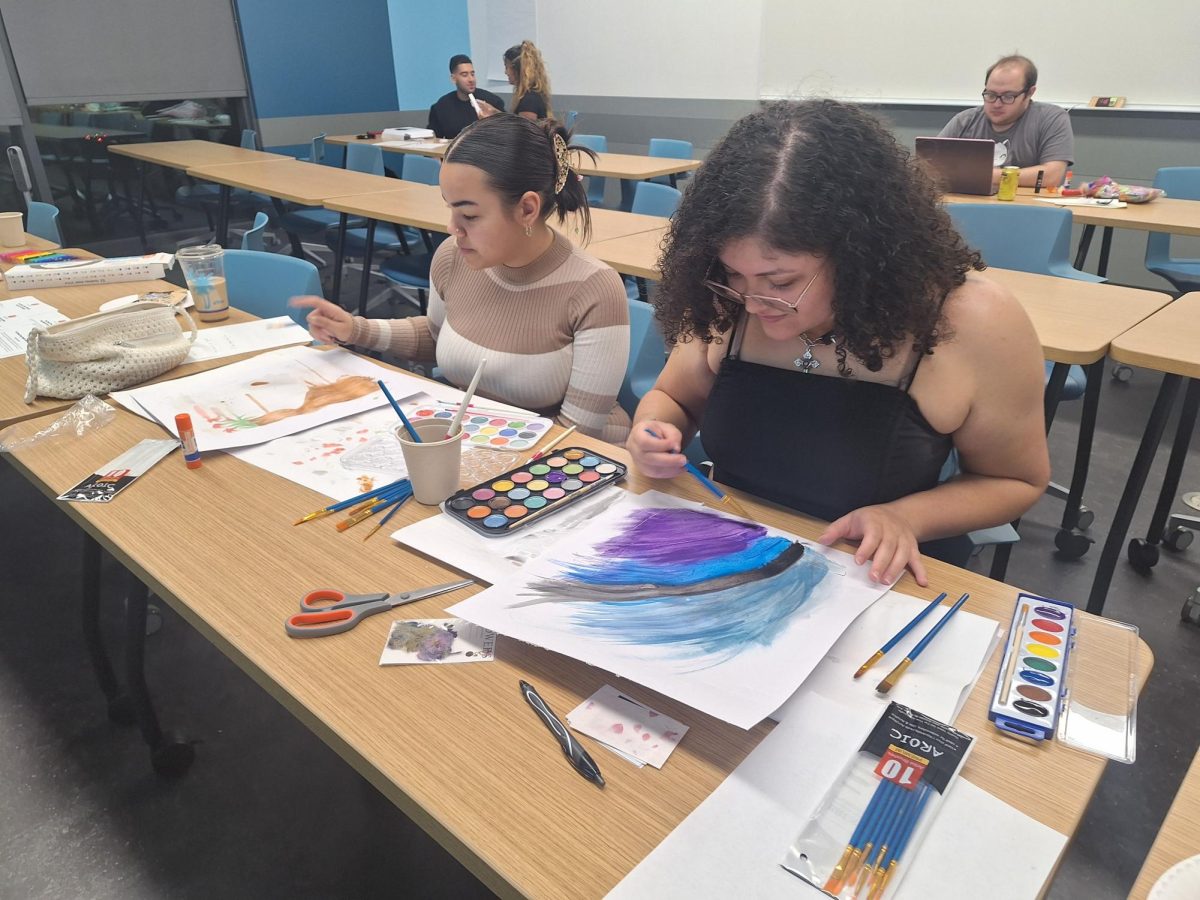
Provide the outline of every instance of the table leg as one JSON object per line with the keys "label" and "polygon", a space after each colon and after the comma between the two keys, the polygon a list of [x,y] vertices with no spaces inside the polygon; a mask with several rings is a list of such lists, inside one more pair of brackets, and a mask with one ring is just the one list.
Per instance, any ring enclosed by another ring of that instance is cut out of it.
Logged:
{"label": "table leg", "polygon": [[110,721],[122,725],[131,725],[136,721],[128,698],[121,690],[114,673],[103,639],[100,624],[101,569],[102,553],[100,545],[85,531],[84,538],[82,569],[82,598],[81,609],[83,634],[96,679],[107,703],[107,713]]}
{"label": "table leg", "polygon": [[1113,573],[1132,518],[1181,382],[1181,375],[1165,374],[1148,420],[1111,527],[1104,545],[1086,608],[1089,613],[1102,614]]}
{"label": "table leg", "polygon": [[138,204],[136,219],[141,248],[143,253],[149,252],[144,222],[146,167],[145,161],[137,160],[138,182]]}
{"label": "table leg", "polygon": [[1113,226],[1105,226],[1102,235],[1102,240],[1099,260],[1097,274],[1102,277],[1107,277],[1107,269],[1113,235]]}
{"label": "table leg", "polygon": [[1090,457],[1094,435],[1101,387],[1104,377],[1104,358],[1085,367],[1086,385],[1073,473],[1068,497],[1066,501],[1061,527],[1068,530],[1077,527],[1084,488],[1089,473]]}
{"label": "table leg", "polygon": [[1062,391],[1070,368],[1069,364],[1056,362],[1052,368],[1051,375],[1044,388],[1044,414],[1045,429],[1048,434],[1053,421],[1060,401]]}
{"label": "table leg", "polygon": [[1200,381],[1190,378],[1185,393],[1185,397],[1174,441],[1157,503],[1146,538],[1147,544],[1155,546],[1162,542],[1167,522],[1179,483],[1200,407]]}
{"label": "table leg", "polygon": [[340,297],[345,248],[346,233],[348,222],[348,213],[341,213],[339,217],[337,246],[335,251],[331,301],[341,307]]}
{"label": "table leg", "polygon": [[619,207],[620,211],[628,212],[632,210],[633,198],[637,182],[629,179],[620,179],[621,196],[620,205]]}
{"label": "table leg", "polygon": [[[305,253],[302,242],[296,233],[291,231],[287,231],[292,250],[292,255],[296,258],[301,259],[305,259]],[[281,199],[275,197],[271,198],[272,205],[275,211],[277,220],[282,228],[283,225],[283,218],[287,213],[287,209]]]}
{"label": "table leg", "polygon": [[366,245],[362,265],[362,275],[359,292],[358,311],[358,316],[365,316],[369,290],[370,269],[373,258],[373,247],[377,224],[376,220],[368,217],[366,227]]}
{"label": "table leg", "polygon": [[1095,226],[1089,224],[1084,227],[1077,250],[1077,254],[1074,263],[1074,268],[1082,270],[1084,266],[1095,230]]}
{"label": "table leg", "polygon": [[231,187],[227,185],[220,185],[220,193],[219,214],[217,226],[217,236],[216,243],[223,247],[227,246],[230,211]]}

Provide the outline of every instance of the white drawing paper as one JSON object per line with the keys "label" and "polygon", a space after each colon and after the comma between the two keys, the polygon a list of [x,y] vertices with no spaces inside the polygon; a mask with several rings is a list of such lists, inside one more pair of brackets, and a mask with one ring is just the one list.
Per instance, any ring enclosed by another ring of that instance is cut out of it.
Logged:
{"label": "white drawing paper", "polygon": [[35,327],[42,326],[47,327],[67,321],[68,317],[62,314],[55,308],[32,296],[23,296],[0,301],[0,358],[25,355],[28,335]]}
{"label": "white drawing paper", "polygon": [[196,362],[297,344],[307,344],[312,339],[308,331],[296,323],[288,316],[269,318],[199,330],[185,362]]}

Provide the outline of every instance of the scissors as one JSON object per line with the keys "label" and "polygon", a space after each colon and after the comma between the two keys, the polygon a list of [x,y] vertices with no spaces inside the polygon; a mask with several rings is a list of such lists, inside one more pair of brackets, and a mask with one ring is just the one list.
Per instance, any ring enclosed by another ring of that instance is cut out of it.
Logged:
{"label": "scissors", "polygon": [[285,631],[294,638],[322,637],[347,631],[367,616],[473,584],[473,580],[467,579],[399,593],[348,594],[336,589],[316,589],[305,594],[300,603],[301,613],[289,617],[285,623]]}

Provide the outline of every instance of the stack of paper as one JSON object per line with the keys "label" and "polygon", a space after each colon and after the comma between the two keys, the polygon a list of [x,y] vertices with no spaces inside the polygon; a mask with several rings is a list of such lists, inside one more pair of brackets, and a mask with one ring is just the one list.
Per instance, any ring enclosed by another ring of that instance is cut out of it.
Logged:
{"label": "stack of paper", "polygon": [[55,308],[31,296],[24,296],[0,301],[0,359],[25,354],[28,335],[37,326],[49,326],[68,321],[68,317],[62,314]]}

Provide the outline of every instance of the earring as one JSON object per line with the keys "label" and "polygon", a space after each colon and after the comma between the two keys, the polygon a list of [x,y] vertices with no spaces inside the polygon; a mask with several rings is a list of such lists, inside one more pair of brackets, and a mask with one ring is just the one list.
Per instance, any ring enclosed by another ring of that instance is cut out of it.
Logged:
{"label": "earring", "polygon": [[532,236],[532,226],[527,223],[524,227],[524,233],[527,238]]}

